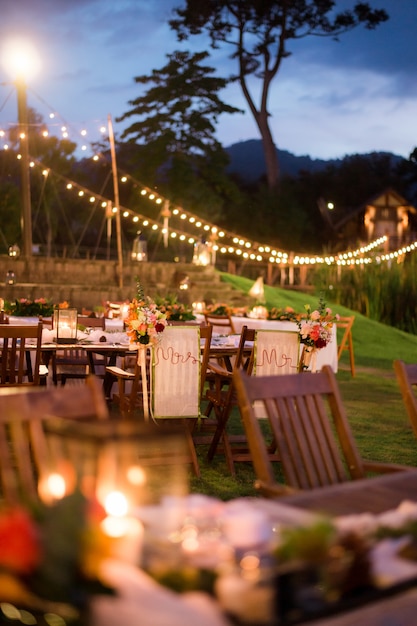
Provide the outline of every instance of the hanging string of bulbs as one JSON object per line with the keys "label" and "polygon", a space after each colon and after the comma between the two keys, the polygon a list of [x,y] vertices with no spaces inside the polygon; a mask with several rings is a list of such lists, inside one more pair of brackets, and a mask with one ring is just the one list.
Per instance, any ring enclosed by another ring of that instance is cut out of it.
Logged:
{"label": "hanging string of bulbs", "polygon": [[[334,255],[315,255],[289,252],[270,245],[255,241],[218,226],[179,206],[173,205],[170,200],[144,184],[126,172],[120,172],[120,181],[122,185],[130,182],[138,189],[141,196],[161,207],[158,218],[162,218],[162,222],[123,206],[115,207],[109,198],[93,192],[87,188],[44,166],[40,161],[34,159],[30,162],[31,167],[40,167],[44,176],[52,175],[65,184],[68,191],[76,191],[79,198],[85,197],[90,203],[99,202],[101,207],[106,211],[111,204],[111,210],[114,215],[119,211],[124,220],[130,218],[133,223],[143,228],[161,232],[166,242],[168,238],[181,240],[193,245],[203,237],[210,239],[214,252],[226,255],[235,255],[241,259],[281,265],[310,266],[322,265],[331,266],[362,266],[375,262],[379,263],[403,258],[407,254],[417,250],[417,243],[411,243],[394,251],[381,253],[380,250],[388,238],[381,237],[355,250],[338,253]],[[64,120],[60,127],[62,138],[69,138],[69,126]],[[108,159],[100,153],[95,153],[91,159],[97,162],[103,159],[108,163]],[[51,124],[58,115],[51,110],[49,117]],[[42,136],[46,137],[50,134],[45,128],[45,124],[41,124],[42,128]],[[79,132],[84,141],[88,131],[84,128]],[[0,128],[0,139],[6,140],[6,132]],[[100,132],[102,136],[106,134],[106,126],[100,125]],[[87,151],[87,145],[83,143],[80,150]],[[3,142],[3,148],[7,150],[10,146]],[[190,227],[194,232],[189,232]]]}
{"label": "hanging string of bulbs", "polygon": [[[181,228],[176,226],[168,227],[166,219],[162,222],[123,206],[117,207],[113,206],[111,200],[105,196],[93,192],[86,187],[44,166],[41,162],[33,160],[33,166],[42,167],[42,174],[46,176],[53,175],[64,184],[67,190],[77,193],[79,198],[85,198],[88,202],[93,203],[98,201],[103,209],[107,209],[110,203],[112,213],[120,212],[121,217],[132,219],[133,223],[141,227],[150,229],[154,232],[159,231],[173,239],[177,238],[192,245],[204,234],[211,235],[215,251],[221,254],[227,254],[255,261],[274,263],[283,265],[292,264],[298,266],[331,265],[342,266],[362,266],[372,263],[394,260],[417,250],[417,242],[404,246],[398,250],[387,253],[378,253],[372,256],[366,256],[371,252],[380,249],[386,241],[387,237],[380,237],[366,245],[350,251],[342,252],[336,255],[314,256],[290,253],[240,237],[235,233],[222,229],[211,223],[201,219],[196,215],[177,206],[171,207],[168,200],[125,173],[121,174],[120,181],[123,185],[130,177],[139,190],[139,194],[159,206],[163,206],[158,217],[167,218],[166,208],[169,210],[169,218],[175,218],[185,227]],[[190,233],[188,229],[191,225],[198,233]]]}

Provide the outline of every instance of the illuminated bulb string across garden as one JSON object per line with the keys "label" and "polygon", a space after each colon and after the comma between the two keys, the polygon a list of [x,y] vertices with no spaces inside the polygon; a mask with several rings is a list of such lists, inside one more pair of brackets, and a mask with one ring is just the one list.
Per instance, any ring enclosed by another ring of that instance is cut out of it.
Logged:
{"label": "illuminated bulb string across garden", "polygon": [[[417,249],[417,244],[410,244],[387,254],[376,253],[373,257],[368,254],[385,243],[387,237],[381,237],[369,243],[354,250],[342,252],[335,255],[322,255],[296,254],[277,249],[273,246],[256,242],[221,228],[179,207],[174,207],[171,211],[170,226],[168,235],[172,239],[178,239],[193,246],[201,236],[210,237],[212,241],[212,247],[215,253],[234,255],[242,259],[285,266],[289,265],[300,266],[315,266],[319,265],[334,266],[361,266],[376,262],[380,263],[400,257]],[[52,175],[62,181],[68,191],[77,194],[79,198],[84,198],[91,204],[99,202],[102,209],[106,210],[110,201],[107,197],[93,192],[87,188],[45,167],[39,161],[33,160],[31,164],[42,168],[43,175],[48,177]],[[161,222],[122,206],[118,207],[112,206],[112,213],[119,211],[122,219],[131,219],[134,224],[146,229],[166,234],[166,226]],[[141,189],[141,195],[148,195],[149,199],[159,205],[166,199],[153,193],[149,194],[147,189],[145,194]],[[177,228],[171,224],[177,219],[182,228]],[[190,233],[186,230],[191,225],[194,232]]]}

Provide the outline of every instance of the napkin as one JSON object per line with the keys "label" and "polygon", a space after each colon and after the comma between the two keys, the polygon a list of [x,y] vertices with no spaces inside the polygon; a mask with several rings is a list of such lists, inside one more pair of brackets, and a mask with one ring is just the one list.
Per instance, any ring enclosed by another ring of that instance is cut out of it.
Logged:
{"label": "napkin", "polygon": [[114,587],[117,592],[117,596],[94,596],[91,605],[91,626],[113,626],[117,624],[128,626],[182,626],[186,624],[202,626],[230,626],[230,622],[226,620],[216,602],[204,593],[197,592],[181,595],[161,586],[144,572],[138,568],[116,560],[107,560],[102,565],[102,576],[104,581]]}

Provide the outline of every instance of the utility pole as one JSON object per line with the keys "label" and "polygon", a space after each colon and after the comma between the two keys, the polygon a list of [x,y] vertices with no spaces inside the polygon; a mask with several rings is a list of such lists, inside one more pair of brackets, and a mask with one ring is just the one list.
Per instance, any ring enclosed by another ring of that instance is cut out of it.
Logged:
{"label": "utility pole", "polygon": [[28,118],[27,103],[26,84],[23,78],[19,78],[15,82],[17,93],[19,134],[20,144],[21,176],[21,225],[23,245],[23,255],[29,259],[32,255],[32,225],[31,202],[30,179]]}
{"label": "utility pole", "polygon": [[119,287],[123,288],[123,258],[121,234],[121,228],[120,211],[119,198],[118,175],[117,170],[115,146],[113,129],[111,116],[109,113],[108,118],[109,140],[110,144],[112,168],[113,177],[114,197],[116,212],[115,214],[116,218],[116,234],[117,244],[118,266]]}

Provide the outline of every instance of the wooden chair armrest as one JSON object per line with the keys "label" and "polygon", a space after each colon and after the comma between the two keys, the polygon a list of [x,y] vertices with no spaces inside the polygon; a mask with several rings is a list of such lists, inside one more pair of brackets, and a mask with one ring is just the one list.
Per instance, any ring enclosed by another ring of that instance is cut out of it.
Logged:
{"label": "wooden chair armrest", "polygon": [[114,366],[107,366],[105,371],[111,374],[117,378],[122,378],[127,380],[134,379],[135,376],[134,373],[126,371],[118,367]]}
{"label": "wooden chair armrest", "polygon": [[294,493],[299,493],[299,490],[293,488],[286,485],[282,485],[277,483],[268,483],[259,479],[255,481],[255,485],[256,490],[260,492],[264,497],[271,498],[281,497],[296,494]]}
{"label": "wooden chair armrest", "polygon": [[414,467],[392,463],[386,463],[380,462],[363,460],[363,466],[366,472],[375,472],[381,474],[403,471],[409,471],[415,469]]}
{"label": "wooden chair armrest", "polygon": [[216,365],[210,362],[209,362],[207,366],[207,368],[209,371],[222,378],[228,379],[232,380],[233,376],[232,372],[231,372],[225,368],[221,367],[220,365]]}

